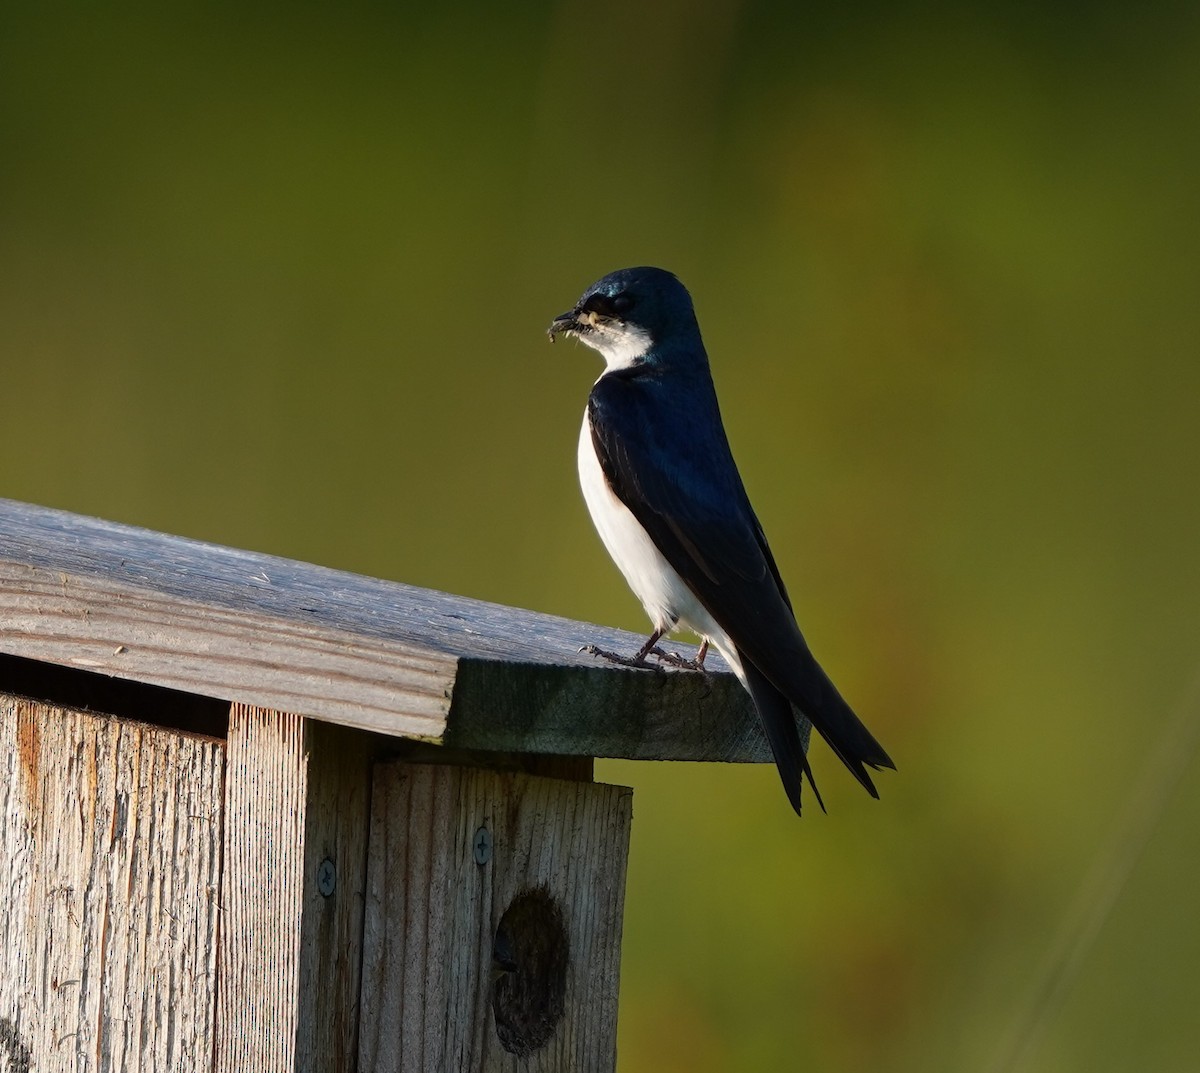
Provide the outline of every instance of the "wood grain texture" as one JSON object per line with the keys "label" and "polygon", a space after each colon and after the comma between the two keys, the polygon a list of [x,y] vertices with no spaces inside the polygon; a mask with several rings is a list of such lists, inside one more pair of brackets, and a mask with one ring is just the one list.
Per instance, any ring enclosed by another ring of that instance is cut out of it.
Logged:
{"label": "wood grain texture", "polygon": [[[352,1073],[357,1069],[358,1025],[372,766],[388,739],[332,724],[306,723],[306,748],[308,755],[308,793],[305,811],[304,862],[297,1052],[297,1069],[309,1073]],[[319,879],[324,861],[333,867],[322,891]]]}
{"label": "wood grain texture", "polygon": [[708,658],[713,674],[634,671],[600,662],[577,650],[587,642],[632,653],[643,639],[637,635],[8,501],[0,499],[0,652],[387,733],[445,743],[468,749],[658,759],[765,761],[771,759],[749,699],[715,654]]}
{"label": "wood grain texture", "polygon": [[[360,1064],[361,1073],[408,1071],[575,1071],[579,1073],[614,1070],[621,925],[632,794],[625,788],[483,770],[395,763],[377,766],[374,780],[365,923]],[[496,927],[519,893],[543,889],[560,911],[568,943],[563,1014],[546,1043],[524,1058],[509,1052],[499,1040],[492,1003],[507,977],[491,981]],[[477,864],[473,845],[481,827],[491,834],[490,860]]]}
{"label": "wood grain texture", "polygon": [[304,746],[304,719],[236,704],[230,714],[225,795],[225,857],[223,873],[216,1073],[239,1073],[252,1068],[257,1073],[291,1073],[296,1067],[297,1018],[300,984],[301,920],[304,878],[303,847],[308,787],[308,759]]}
{"label": "wood grain texture", "polygon": [[0,695],[0,852],[5,878],[0,881],[0,1069],[184,1073],[210,1068],[213,1051],[223,756],[222,744],[114,719],[50,707]]}

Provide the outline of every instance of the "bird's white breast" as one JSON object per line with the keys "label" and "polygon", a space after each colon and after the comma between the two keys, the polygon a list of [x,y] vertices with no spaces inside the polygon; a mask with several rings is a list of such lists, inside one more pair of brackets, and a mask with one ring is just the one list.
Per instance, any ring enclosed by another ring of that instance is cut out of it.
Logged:
{"label": "bird's white breast", "polygon": [[585,410],[578,446],[578,465],[581,488],[594,524],[606,548],[657,629],[671,631],[677,624],[713,642],[724,655],[731,648],[725,635],[656,546],[644,528],[611,490],[596,455],[588,416]]}

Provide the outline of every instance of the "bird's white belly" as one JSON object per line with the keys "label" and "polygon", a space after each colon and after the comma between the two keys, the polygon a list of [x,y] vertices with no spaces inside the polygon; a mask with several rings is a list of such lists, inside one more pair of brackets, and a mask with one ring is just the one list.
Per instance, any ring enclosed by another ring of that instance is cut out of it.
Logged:
{"label": "bird's white belly", "polygon": [[657,548],[644,528],[611,490],[596,455],[589,422],[585,411],[578,447],[578,465],[581,488],[595,526],[606,548],[634,593],[642,603],[655,628],[668,632],[678,625],[712,641],[724,655],[732,649],[725,634]]}

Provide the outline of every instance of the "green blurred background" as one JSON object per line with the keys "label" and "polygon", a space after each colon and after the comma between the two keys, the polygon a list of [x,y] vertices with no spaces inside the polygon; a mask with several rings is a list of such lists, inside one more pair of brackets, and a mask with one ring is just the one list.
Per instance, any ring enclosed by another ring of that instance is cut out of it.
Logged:
{"label": "green blurred background", "polygon": [[[996,1070],[1084,877],[1130,812],[1130,788],[1197,671],[1200,618],[1196,460],[1200,445],[1200,8],[1193,4],[841,6],[573,1],[420,9],[379,4],[10,6],[0,34],[0,495],[641,631],[646,624],[591,530],[574,477],[575,436],[598,357],[578,346],[548,346],[543,330],[595,277],[625,264],[661,263],[685,279],[698,305],[734,450],[814,648],[899,764],[870,802],[821,744],[813,756],[831,813],[792,817],[771,768],[601,763],[598,777],[636,787],[621,1009],[621,1071]],[[1021,1070],[1193,1069],[1200,1042],[1200,770],[1189,762],[1130,879]]]}

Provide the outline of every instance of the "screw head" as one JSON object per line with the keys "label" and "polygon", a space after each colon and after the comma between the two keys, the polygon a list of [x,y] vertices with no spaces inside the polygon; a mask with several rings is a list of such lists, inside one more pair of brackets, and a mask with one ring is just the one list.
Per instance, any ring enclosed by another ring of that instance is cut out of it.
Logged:
{"label": "screw head", "polygon": [[490,831],[485,827],[481,827],[476,831],[473,841],[473,851],[475,863],[482,866],[486,864],[491,860],[493,845],[493,840]]}
{"label": "screw head", "polygon": [[334,863],[330,858],[326,858],[319,864],[317,875],[317,888],[321,895],[328,898],[333,894],[336,884],[336,872]]}

